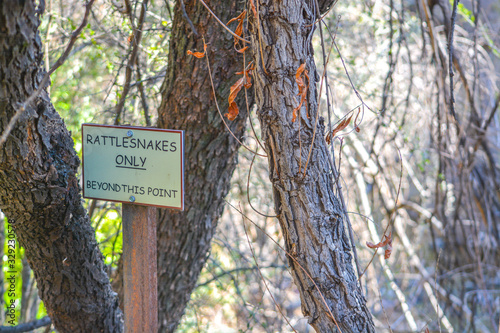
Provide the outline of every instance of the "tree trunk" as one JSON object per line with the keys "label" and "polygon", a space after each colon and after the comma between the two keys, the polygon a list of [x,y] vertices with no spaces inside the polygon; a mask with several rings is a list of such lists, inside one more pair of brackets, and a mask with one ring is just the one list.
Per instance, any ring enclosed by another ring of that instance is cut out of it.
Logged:
{"label": "tree trunk", "polygon": [[[79,161],[73,147],[73,141],[62,120],[54,109],[47,94],[44,90],[32,104],[27,106],[4,145],[0,149],[0,208],[10,220],[36,279],[40,296],[58,332],[121,332],[123,325],[116,295],[111,289],[94,233],[82,204],[78,182],[76,175]],[[0,4],[0,127],[2,133],[13,115],[37,88],[44,74],[42,67],[42,47],[38,29],[40,22],[39,16],[44,8],[35,8],[35,1],[3,0]]]}
{"label": "tree trunk", "polygon": [[[259,118],[269,160],[270,178],[273,184],[276,209],[286,242],[286,249],[296,260],[289,260],[294,280],[300,291],[303,312],[317,332],[336,332],[338,327],[344,332],[374,332],[374,325],[352,264],[351,245],[344,225],[342,207],[334,192],[334,180],[324,135],[324,126],[322,117],[317,123],[318,110],[316,86],[319,80],[314,61],[311,40],[316,18],[315,0],[285,0],[281,1],[259,0],[260,34],[255,18],[251,22],[252,53],[257,67],[254,75],[256,100]],[[306,101],[299,111],[296,122],[292,121],[292,112],[299,104],[298,87],[295,76],[299,66],[304,63],[309,72],[310,82],[304,81],[309,87]],[[301,267],[312,277],[313,281],[305,274]],[[309,160],[309,150],[312,145],[312,152]]]}
{"label": "tree trunk", "polygon": [[[216,108],[207,66],[206,59],[198,59],[186,54],[188,50],[203,51],[202,35],[208,45],[207,53],[209,58],[218,102],[223,113],[227,112],[230,87],[239,77],[235,73],[243,70],[243,56],[235,52],[233,46],[233,37],[222,28],[198,0],[184,0],[186,14],[199,35],[195,35],[188,20],[184,15],[179,1],[177,1],[170,42],[169,59],[166,77],[162,89],[162,102],[159,111],[159,127],[185,130],[185,211],[160,210],[157,235],[158,239],[159,332],[173,332],[178,325],[199,275],[208,257],[212,239],[224,205],[223,199],[229,191],[231,177],[237,163],[237,156],[240,145],[227,130]],[[244,7],[244,1],[219,1],[206,2],[222,21],[226,22],[240,13]],[[244,96],[236,100],[241,113],[234,122],[225,119],[235,136],[241,140],[245,127],[247,115]],[[253,96],[249,95],[249,105],[253,105]]]}

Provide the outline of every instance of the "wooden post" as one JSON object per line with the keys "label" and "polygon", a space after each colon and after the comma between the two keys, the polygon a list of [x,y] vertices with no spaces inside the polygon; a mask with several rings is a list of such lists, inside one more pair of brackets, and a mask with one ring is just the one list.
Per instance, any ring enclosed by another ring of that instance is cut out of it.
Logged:
{"label": "wooden post", "polygon": [[124,295],[125,329],[125,333],[156,333],[158,325],[157,296],[157,256],[156,223],[157,209],[153,207],[122,203],[123,235]]}

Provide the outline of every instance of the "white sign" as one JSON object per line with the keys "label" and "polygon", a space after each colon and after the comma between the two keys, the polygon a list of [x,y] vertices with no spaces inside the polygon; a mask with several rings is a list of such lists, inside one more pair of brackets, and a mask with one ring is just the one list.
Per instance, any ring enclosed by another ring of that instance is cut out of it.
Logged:
{"label": "white sign", "polygon": [[178,209],[184,210],[184,132],[179,130],[170,130],[125,126],[113,126],[90,124],[82,124],[83,161],[83,197],[89,198]]}

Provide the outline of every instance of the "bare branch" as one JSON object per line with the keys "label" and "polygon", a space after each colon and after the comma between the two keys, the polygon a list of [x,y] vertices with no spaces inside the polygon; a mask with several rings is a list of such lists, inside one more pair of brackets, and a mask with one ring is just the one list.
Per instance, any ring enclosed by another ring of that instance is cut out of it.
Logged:
{"label": "bare branch", "polygon": [[140,43],[142,36],[142,31],[148,4],[148,0],[144,0],[141,7],[141,12],[139,18],[139,24],[137,28],[134,25],[133,18],[133,14],[129,12],[131,24],[133,31],[132,46],[132,50],[127,64],[125,78],[125,82],[123,90],[118,103],[116,107],[116,115],[114,124],[119,126],[121,119],[121,115],[128,93],[130,89],[132,74],[132,69],[136,62],[136,59]]}
{"label": "bare branch", "polygon": [[450,92],[450,109],[453,116],[456,121],[457,117],[456,115],[454,106],[455,100],[454,95],[453,78],[454,74],[453,69],[453,42],[455,23],[456,16],[458,3],[459,0],[454,0],[453,5],[453,10],[451,18],[451,25],[449,33],[448,41],[449,61],[449,70]]}
{"label": "bare branch", "polygon": [[71,38],[65,50],[48,72],[44,76],[37,89],[26,101],[18,105],[15,115],[11,119],[5,129],[4,132],[0,138],[0,148],[2,147],[10,133],[13,129],[19,119],[29,105],[38,97],[41,92],[45,87],[50,79],[50,75],[56,70],[64,63],[71,51],[78,37],[83,30],[87,23],[91,8],[95,0],[90,0],[87,4],[85,8],[85,12],[84,17],[79,27],[71,34]]}
{"label": "bare branch", "polygon": [[0,332],[9,333],[16,333],[29,332],[41,327],[43,327],[51,324],[52,323],[51,319],[47,316],[37,320],[31,322],[25,323],[20,324],[16,326],[0,326]]}
{"label": "bare branch", "polygon": [[185,9],[185,5],[183,0],[180,0],[180,2],[183,14],[184,17],[189,24],[193,32],[196,37],[199,37],[199,35],[195,27],[190,19],[187,14]]}

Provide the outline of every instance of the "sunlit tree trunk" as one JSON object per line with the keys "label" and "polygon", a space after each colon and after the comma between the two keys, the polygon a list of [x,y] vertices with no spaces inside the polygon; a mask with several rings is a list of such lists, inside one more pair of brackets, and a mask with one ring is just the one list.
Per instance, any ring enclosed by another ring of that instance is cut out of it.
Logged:
{"label": "sunlit tree trunk", "polygon": [[[76,175],[79,161],[73,147],[73,141],[62,120],[54,109],[47,94],[44,90],[22,115],[5,143],[0,149],[0,208],[10,220],[20,243],[25,248],[25,255],[36,279],[40,296],[58,332],[122,332],[122,317],[116,295],[111,289],[109,281],[90,221],[83,207]],[[35,6],[35,1],[4,0],[0,2],[0,133],[3,133],[9,121],[20,107],[37,88],[44,73],[42,62],[42,45],[38,30],[40,23],[39,16],[43,10]]]}
{"label": "sunlit tree trunk", "polygon": [[[254,17],[251,22],[251,36],[253,57],[257,68],[254,75],[257,110],[268,156],[270,176],[273,186],[276,209],[286,242],[286,249],[296,260],[289,260],[294,280],[300,292],[303,312],[317,332],[336,332],[338,327],[344,332],[374,332],[374,326],[352,263],[352,251],[343,217],[342,206],[333,191],[334,181],[325,140],[323,120],[318,120],[317,85],[319,80],[314,61],[311,40],[315,21],[318,17],[314,0],[285,0],[281,1],[257,0],[259,4],[260,29],[257,21]],[[304,64],[309,72],[310,82],[304,81],[309,87],[307,100],[301,108],[295,122],[292,121],[292,112],[299,104],[300,98],[295,76],[300,65]]]}

